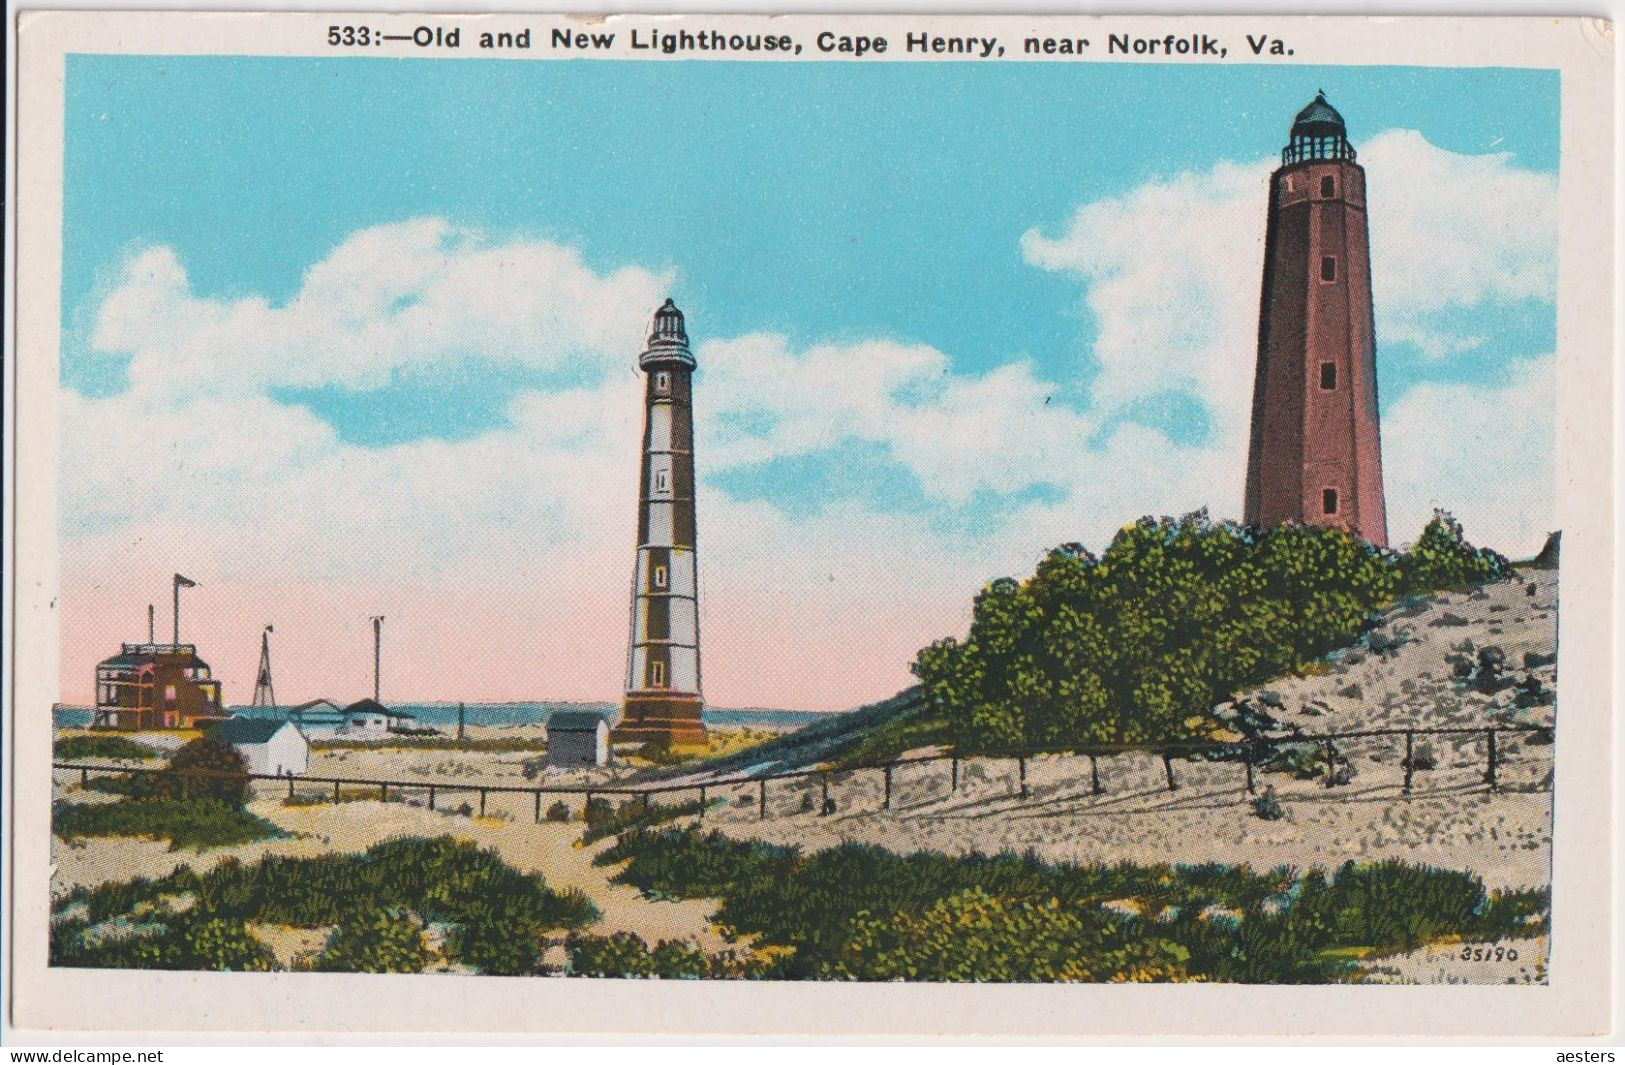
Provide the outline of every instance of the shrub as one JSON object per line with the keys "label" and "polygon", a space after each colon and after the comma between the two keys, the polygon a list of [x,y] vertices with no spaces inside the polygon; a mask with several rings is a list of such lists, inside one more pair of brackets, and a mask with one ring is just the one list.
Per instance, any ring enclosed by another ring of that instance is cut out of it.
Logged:
{"label": "shrub", "polygon": [[1266,786],[1263,792],[1252,800],[1252,807],[1256,816],[1265,820],[1277,820],[1284,817],[1285,811],[1278,799],[1273,786]]}
{"label": "shrub", "polygon": [[652,950],[641,937],[632,933],[620,932],[605,936],[570,936],[566,943],[572,975],[586,977],[688,979],[697,979],[718,974],[706,953],[698,947],[678,941],[660,941]]}
{"label": "shrub", "polygon": [[246,766],[240,754],[230,745],[204,737],[189,742],[177,750],[166,765],[168,772],[145,777],[143,790],[148,797],[170,799],[210,799],[241,810],[249,796],[249,783]]}
{"label": "shrub", "polygon": [[583,834],[582,843],[589,843],[630,830],[648,828],[672,821],[702,813],[707,805],[697,799],[675,804],[651,804],[646,806],[641,800],[625,802],[612,813],[598,815],[597,820],[590,820],[588,830]]}
{"label": "shrub", "polygon": [[175,799],[154,798],[126,800],[114,803],[79,804],[60,802],[53,804],[52,831],[65,839],[92,836],[144,836],[170,841],[172,850],[229,846],[280,836],[281,832],[275,825],[247,812],[212,799]]}
{"label": "shrub", "polygon": [[1140,982],[1183,977],[1187,951],[1162,939],[1133,937],[1107,919],[1102,909],[1065,909],[1057,898],[1040,901],[994,897],[978,886],[931,904],[921,915],[900,912],[881,919],[860,911],[829,974],[843,979],[1002,982]]}
{"label": "shrub", "polygon": [[583,808],[583,819],[590,828],[606,823],[614,817],[614,810],[609,800],[599,797],[594,797],[587,800]]}
{"label": "shrub", "polygon": [[417,973],[422,971],[431,958],[421,926],[413,916],[400,907],[383,907],[369,901],[364,901],[342,920],[329,936],[324,950],[315,960],[313,967],[319,972]]}
{"label": "shrub", "polygon": [[570,808],[563,800],[555,802],[546,811],[547,820],[555,822],[567,822],[571,816]]}
{"label": "shrub", "polygon": [[1427,524],[1415,544],[1399,558],[1400,581],[1403,594],[1411,595],[1464,589],[1474,585],[1506,579],[1512,575],[1511,565],[1504,556],[1488,549],[1475,547],[1466,541],[1461,524],[1445,510],[1435,510],[1434,516]]}
{"label": "shrub", "polygon": [[158,756],[157,750],[122,736],[93,734],[69,736],[56,740],[53,745],[53,757],[60,760],[98,759],[117,760],[144,760]]}
{"label": "shrub", "polygon": [[103,931],[83,926],[51,928],[50,960],[52,965],[99,968],[237,971],[268,971],[276,967],[273,953],[252,936],[240,920],[183,915],[166,924],[127,925],[118,930]]}
{"label": "shrub", "polygon": [[[1204,716],[1230,694],[1289,672],[1322,668],[1324,656],[1363,635],[1398,594],[1424,593],[1503,578],[1509,571],[1504,557],[1466,543],[1459,524],[1443,512],[1434,517],[1412,550],[1401,557],[1338,528],[1289,524],[1262,529],[1212,522],[1202,511],[1179,519],[1145,518],[1120,530],[1099,558],[1075,543],[1051,550],[1028,580],[995,579],[975,599],[968,636],[941,640],[921,650],[912,666],[942,741],[964,754],[1008,755],[1073,749],[1095,743],[1153,743],[1199,735],[1214,724]],[[1404,637],[1369,632],[1368,650],[1385,657],[1403,644]],[[926,722],[909,726],[930,733]]]}
{"label": "shrub", "polygon": [[1408,761],[1402,757],[1401,762],[1402,768],[1408,768],[1413,771],[1430,771],[1437,768],[1437,759],[1432,745],[1425,741],[1414,746]]}
{"label": "shrub", "polygon": [[[668,829],[624,834],[598,861],[627,864],[616,878],[657,897],[721,898],[717,925],[778,956],[770,975],[785,979],[1191,979],[1260,982],[1322,982],[1350,977],[1352,953],[1399,951],[1452,935],[1484,939],[1539,933],[1548,907],[1540,893],[1487,894],[1473,874],[1395,862],[1344,866],[1332,875],[1217,865],[1198,866],[1070,865],[1010,854],[955,857],[930,851],[903,855],[854,843],[803,855],[793,848]],[[1128,916],[1102,903],[1131,901],[1142,916]],[[607,971],[638,963],[602,962]]]}

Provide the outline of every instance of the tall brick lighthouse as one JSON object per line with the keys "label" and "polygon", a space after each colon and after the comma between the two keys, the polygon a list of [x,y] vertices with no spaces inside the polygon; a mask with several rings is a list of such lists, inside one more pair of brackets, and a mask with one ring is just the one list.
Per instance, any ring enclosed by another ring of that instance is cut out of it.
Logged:
{"label": "tall brick lighthouse", "polygon": [[631,628],[624,712],[614,739],[675,744],[704,743],[698,631],[691,375],[696,365],[688,343],[683,316],[670,298],[656,311],[639,365],[645,374],[645,421],[640,479],[638,533],[631,602]]}
{"label": "tall brick lighthouse", "polygon": [[1321,93],[1296,116],[1282,160],[1271,181],[1244,515],[1246,523],[1262,525],[1296,522],[1343,526],[1379,546],[1387,542],[1378,408],[1365,175],[1347,138],[1344,120]]}

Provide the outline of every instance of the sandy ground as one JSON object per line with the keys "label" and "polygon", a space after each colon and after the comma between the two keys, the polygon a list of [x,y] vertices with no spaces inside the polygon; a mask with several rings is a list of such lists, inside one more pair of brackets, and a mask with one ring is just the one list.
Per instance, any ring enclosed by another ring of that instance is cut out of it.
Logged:
{"label": "sandy ground", "polygon": [[[583,827],[580,821],[533,823],[530,797],[492,795],[486,817],[470,817],[397,802],[361,801],[305,806],[286,806],[279,797],[256,797],[248,809],[292,834],[291,838],[199,852],[169,850],[167,843],[133,838],[94,838],[70,844],[54,838],[53,895],[64,894],[77,886],[134,878],[163,876],[186,864],[201,872],[232,856],[248,863],[270,854],[301,856],[356,852],[393,837],[450,835],[496,849],[506,861],[525,872],[540,872],[553,889],[578,888],[590,896],[603,913],[593,933],[634,932],[647,940],[688,939],[716,952],[726,945],[709,920],[716,903],[703,900],[661,901],[645,899],[637,890],[608,881],[616,869],[592,865],[593,856],[613,842],[608,839],[586,847],[577,846]],[[78,799],[76,787],[63,797]]]}
{"label": "sandy ground", "polygon": [[[1160,758],[1135,754],[1098,761],[1104,794],[1092,795],[1089,760],[1065,755],[1028,760],[1029,799],[1020,799],[1015,761],[977,759],[962,763],[961,790],[951,794],[947,761],[895,769],[892,809],[883,809],[883,772],[865,769],[831,778],[834,817],[812,814],[823,798],[817,782],[788,781],[769,784],[769,819],[758,819],[754,784],[730,790],[730,806],[705,822],[740,837],[818,848],[852,840],[903,851],[929,849],[955,853],[1033,850],[1046,858],[1078,861],[1213,862],[1324,867],[1392,858],[1474,871],[1492,888],[1544,886],[1550,881],[1552,746],[1501,736],[1498,793],[1485,788],[1486,742],[1482,735],[1427,739],[1438,768],[1415,773],[1412,795],[1402,793],[1404,738],[1375,738],[1339,744],[1357,772],[1351,784],[1330,789],[1278,773],[1257,775],[1257,787],[1274,786],[1287,816],[1271,822],[1254,816],[1245,791],[1245,772],[1240,764],[1174,761],[1178,791],[1168,792]],[[1520,711],[1512,707],[1513,689],[1483,696],[1456,682],[1447,655],[1500,646],[1510,674],[1556,684],[1552,665],[1523,669],[1525,653],[1548,655],[1555,649],[1555,572],[1524,573],[1520,579],[1392,612],[1376,632],[1400,646],[1380,656],[1363,649],[1344,652],[1317,675],[1283,679],[1249,695],[1268,694],[1279,720],[1311,733],[1402,727],[1480,727],[1503,721],[1551,723],[1552,706]]]}
{"label": "sandy ground", "polygon": [[[834,815],[817,815],[824,794],[817,778],[768,784],[768,818],[759,818],[757,784],[709,788],[716,804],[698,824],[737,836],[816,849],[856,840],[904,852],[925,849],[956,853],[1030,850],[1051,860],[1315,867],[1392,858],[1475,872],[1492,888],[1544,886],[1550,881],[1552,746],[1503,736],[1498,792],[1485,788],[1486,741],[1479,735],[1427,740],[1438,767],[1415,774],[1413,793],[1403,794],[1403,738],[1373,738],[1340,745],[1356,771],[1350,784],[1334,788],[1282,774],[1257,774],[1257,790],[1273,787],[1287,815],[1271,822],[1254,815],[1240,764],[1175,760],[1176,790],[1168,790],[1160,757],[1134,754],[1099,760],[1102,795],[1092,793],[1089,759],[1056,755],[1027,761],[1027,798],[1020,797],[1015,760],[973,759],[961,763],[960,789],[952,792],[947,761],[897,768],[888,810],[881,770],[858,770],[829,778]],[[605,914],[595,932],[632,931],[649,940],[686,937],[714,950],[724,945],[709,921],[715,903],[653,901],[608,880],[612,870],[592,866],[590,858],[608,842],[579,848],[581,821],[533,823],[532,796],[490,794],[485,817],[476,817],[477,793],[440,792],[437,812],[425,809],[426,791],[410,788],[400,801],[286,806],[279,785],[264,788],[250,808],[294,835],[288,839],[197,853],[170,852],[165,844],[124,838],[57,845],[54,891],[138,875],[159,876],[184,863],[201,869],[228,857],[356,851],[393,836],[453,834],[495,848],[518,868],[542,873],[553,886],[581,888]],[[1517,710],[1512,688],[1489,695],[1469,691],[1453,677],[1449,656],[1495,646],[1503,650],[1508,675],[1555,685],[1555,667],[1525,660],[1554,651],[1556,573],[1546,572],[1391,613],[1376,631],[1384,652],[1353,648],[1311,676],[1280,679],[1259,692],[1282,722],[1312,733],[1378,728],[1481,727],[1502,722],[1551,723],[1553,707]],[[312,775],[528,786],[611,785],[630,774],[628,766],[584,772],[537,771],[538,753],[378,748],[320,750]],[[1373,963],[1373,979],[1433,983],[1543,979],[1543,947],[1525,940],[1518,961],[1459,959],[1460,945],[1438,946]],[[541,742],[541,729],[489,726],[469,730],[473,738],[523,735]],[[59,774],[58,795],[78,800],[77,774]],[[300,787],[309,798],[331,793],[327,786]],[[281,946],[288,953],[310,948],[296,938]]]}

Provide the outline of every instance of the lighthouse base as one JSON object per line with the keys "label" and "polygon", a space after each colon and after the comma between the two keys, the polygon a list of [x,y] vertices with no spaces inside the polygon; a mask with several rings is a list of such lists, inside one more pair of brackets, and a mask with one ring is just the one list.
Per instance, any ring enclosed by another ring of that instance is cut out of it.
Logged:
{"label": "lighthouse base", "polygon": [[621,723],[612,732],[612,742],[652,742],[666,746],[701,744],[706,743],[706,733],[701,716],[703,701],[699,695],[651,692],[633,692],[626,695]]}

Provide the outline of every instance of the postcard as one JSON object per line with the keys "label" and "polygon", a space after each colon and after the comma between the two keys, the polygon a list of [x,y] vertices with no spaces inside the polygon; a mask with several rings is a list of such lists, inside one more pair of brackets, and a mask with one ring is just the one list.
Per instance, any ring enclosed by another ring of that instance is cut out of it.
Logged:
{"label": "postcard", "polygon": [[11,1019],[20,1031],[722,1035],[1489,1037],[1598,1035],[1611,1027],[1614,390],[1612,24],[1577,19],[28,12],[20,22],[14,372],[7,384],[11,624],[7,624]]}

